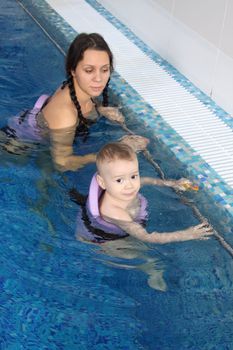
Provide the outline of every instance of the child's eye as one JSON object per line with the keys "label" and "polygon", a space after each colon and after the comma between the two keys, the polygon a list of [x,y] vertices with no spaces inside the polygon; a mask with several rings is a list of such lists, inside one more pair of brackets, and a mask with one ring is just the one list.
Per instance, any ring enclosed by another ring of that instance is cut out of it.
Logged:
{"label": "child's eye", "polygon": [[134,174],[136,175],[132,175],[131,178],[132,180],[133,178],[133,180],[138,178],[138,174]]}
{"label": "child's eye", "polygon": [[123,179],[119,178],[120,179],[116,179],[116,182],[121,183],[123,183]]}

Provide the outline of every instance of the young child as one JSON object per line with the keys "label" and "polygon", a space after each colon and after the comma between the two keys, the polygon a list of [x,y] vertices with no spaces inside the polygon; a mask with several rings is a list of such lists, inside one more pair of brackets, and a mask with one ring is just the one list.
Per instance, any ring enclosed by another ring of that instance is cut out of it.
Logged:
{"label": "young child", "polygon": [[106,222],[113,224],[121,229],[127,234],[145,242],[164,243],[179,241],[184,241],[196,239],[204,239],[213,234],[213,228],[206,222],[188,228],[184,230],[166,233],[167,232],[160,233],[156,232],[148,233],[141,223],[136,221],[140,208],[141,203],[139,195],[140,186],[150,184],[150,185],[167,186],[180,190],[185,190],[191,183],[188,179],[172,180],[163,180],[156,178],[145,177],[140,178],[137,156],[133,149],[126,144],[118,142],[107,143],[98,153],[96,160],[97,168],[98,172],[96,176],[97,183],[101,188],[104,191],[99,200],[99,210],[101,218]]}

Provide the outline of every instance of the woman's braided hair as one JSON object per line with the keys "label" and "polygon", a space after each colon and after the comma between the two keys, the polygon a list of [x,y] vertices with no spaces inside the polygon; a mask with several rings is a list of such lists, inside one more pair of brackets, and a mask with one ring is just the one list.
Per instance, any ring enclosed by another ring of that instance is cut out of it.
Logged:
{"label": "woman's braided hair", "polygon": [[77,110],[79,120],[81,124],[86,124],[86,120],[83,115],[81,109],[81,107],[77,98],[75,91],[73,79],[72,75],[69,75],[67,79],[67,82],[70,94],[71,99],[75,106]]}
{"label": "woman's braided hair", "polygon": [[[66,84],[69,89],[71,99],[75,106],[77,110],[79,120],[82,124],[86,124],[86,120],[83,116],[79,102],[76,95],[74,86],[73,77],[71,72],[75,70],[78,63],[83,59],[84,53],[87,49],[93,49],[101,51],[105,51],[109,57],[110,67],[110,71],[113,72],[113,55],[108,45],[101,35],[97,33],[85,34],[87,33],[81,33],[74,39],[69,48],[66,59],[66,70],[67,80],[63,84],[63,89]],[[108,86],[110,79],[109,80],[105,87],[103,91],[103,97],[102,106],[108,106]]]}

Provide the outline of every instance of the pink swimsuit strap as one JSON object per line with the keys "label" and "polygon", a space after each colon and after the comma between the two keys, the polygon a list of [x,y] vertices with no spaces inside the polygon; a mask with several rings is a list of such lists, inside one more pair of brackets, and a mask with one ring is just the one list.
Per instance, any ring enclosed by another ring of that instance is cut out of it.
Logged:
{"label": "pink swimsuit strap", "polygon": [[35,104],[33,109],[40,109],[44,106],[43,105],[48,98],[49,96],[45,94],[43,95],[41,95],[37,100]]}

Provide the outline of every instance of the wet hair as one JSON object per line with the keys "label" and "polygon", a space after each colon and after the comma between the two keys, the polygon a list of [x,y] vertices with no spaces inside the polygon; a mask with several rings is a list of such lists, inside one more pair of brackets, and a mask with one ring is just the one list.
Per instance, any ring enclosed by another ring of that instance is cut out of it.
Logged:
{"label": "wet hair", "polygon": [[120,142],[111,142],[102,147],[98,153],[97,152],[96,161],[96,165],[98,170],[98,172],[100,167],[101,163],[106,162],[110,162],[114,160],[128,160],[130,161],[135,159],[136,155],[136,154],[132,148],[128,145]]}
{"label": "wet hair", "polygon": [[[78,34],[71,44],[68,50],[66,58],[66,70],[67,80],[63,83],[63,87],[68,84],[71,99],[75,106],[76,107],[79,119],[82,124],[87,124],[86,120],[83,116],[79,102],[76,95],[74,86],[73,77],[71,73],[74,69],[75,70],[79,62],[83,59],[85,51],[88,49],[93,49],[99,51],[103,51],[107,53],[109,57],[110,68],[110,72],[114,71],[113,70],[113,55],[108,45],[104,39],[100,34],[96,33],[92,33],[88,34],[86,33]],[[110,78],[103,91],[103,98],[102,105],[106,107],[108,104],[108,86]]]}

